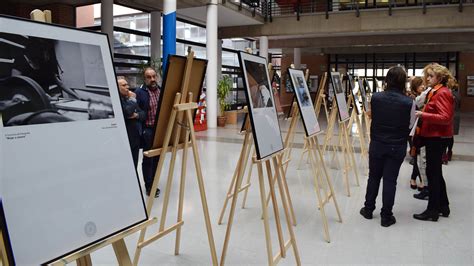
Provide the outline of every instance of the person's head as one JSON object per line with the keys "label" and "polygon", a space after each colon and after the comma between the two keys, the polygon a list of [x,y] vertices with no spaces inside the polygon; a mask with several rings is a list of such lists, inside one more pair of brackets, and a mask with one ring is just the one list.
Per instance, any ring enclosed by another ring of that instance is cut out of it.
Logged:
{"label": "person's head", "polygon": [[404,68],[400,66],[395,66],[390,68],[385,78],[386,88],[388,90],[395,90],[400,92],[404,92],[406,87],[407,74]]}
{"label": "person's head", "polygon": [[423,92],[424,88],[423,79],[420,77],[415,77],[411,79],[410,85],[410,89],[413,94],[419,95]]}
{"label": "person's head", "polygon": [[124,76],[119,76],[117,77],[117,81],[119,88],[119,93],[123,96],[128,96],[129,94],[129,86],[127,81]]}
{"label": "person's head", "polygon": [[439,64],[435,63],[431,63],[431,64],[426,65],[423,71],[425,83],[428,86],[433,87],[439,84],[446,86],[451,89],[457,86],[457,83],[455,79],[447,68]]}
{"label": "person's head", "polygon": [[158,77],[156,71],[152,68],[150,67],[146,67],[144,71],[144,81],[146,86],[151,89],[155,89],[158,88]]}

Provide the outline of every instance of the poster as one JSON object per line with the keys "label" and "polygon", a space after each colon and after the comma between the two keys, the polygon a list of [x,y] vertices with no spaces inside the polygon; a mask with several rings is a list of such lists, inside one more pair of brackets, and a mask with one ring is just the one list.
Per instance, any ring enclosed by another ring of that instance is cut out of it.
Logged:
{"label": "poster", "polygon": [[261,159],[279,151],[283,149],[283,144],[273,94],[271,91],[270,81],[267,68],[267,63],[265,58],[241,52],[240,51],[239,56],[240,67],[244,77],[244,82],[249,111],[257,154],[257,158]]}
{"label": "poster", "polygon": [[369,106],[366,92],[367,84],[367,80],[363,78],[359,77],[358,82],[359,86],[359,90],[361,94],[362,101],[363,107],[365,112],[369,111]]}
{"label": "poster", "polygon": [[349,119],[349,114],[347,104],[345,97],[345,94],[342,86],[341,77],[339,72],[331,72],[331,82],[338,109],[339,119],[341,122],[346,120]]}
{"label": "poster", "polygon": [[310,93],[308,89],[307,84],[305,80],[304,72],[301,70],[289,69],[288,71],[291,78],[293,89],[294,89],[298,105],[303,122],[306,134],[308,137],[313,135],[321,131],[319,124],[316,117],[313,104],[311,100]]}
{"label": "poster", "polygon": [[12,250],[16,265],[36,265],[46,263],[99,241],[146,220],[147,216],[138,178],[134,167],[119,97],[107,35],[41,23],[0,16],[0,129],[0,192]]}

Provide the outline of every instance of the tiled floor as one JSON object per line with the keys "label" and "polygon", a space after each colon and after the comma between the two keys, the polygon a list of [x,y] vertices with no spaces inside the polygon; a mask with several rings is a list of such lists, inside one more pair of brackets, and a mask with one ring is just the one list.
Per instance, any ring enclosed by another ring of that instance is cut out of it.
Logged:
{"label": "tiled floor", "polygon": [[[380,227],[380,217],[377,209],[373,220],[365,220],[358,213],[364,199],[367,176],[363,174],[364,162],[360,162],[360,153],[356,153],[361,183],[360,187],[356,187],[354,176],[350,175],[351,198],[346,196],[341,171],[333,168],[335,164],[326,156],[336,193],[344,223],[337,222],[335,209],[332,204],[326,205],[331,239],[330,243],[325,242],[320,214],[317,208],[317,200],[308,165],[303,165],[302,170],[296,170],[302,149],[304,131],[299,123],[295,143],[295,147],[287,175],[287,179],[298,224],[294,228],[302,265],[352,264],[417,264],[440,264],[473,265],[473,245],[474,233],[473,229],[474,113],[462,114],[460,135],[455,137],[453,161],[443,168],[451,204],[451,214],[449,218],[442,218],[437,222],[424,222],[412,219],[412,214],[424,211],[427,202],[412,198],[414,191],[409,188],[411,169],[407,159],[401,167],[394,211],[398,223],[388,228]],[[198,133],[200,154],[210,214],[218,258],[220,259],[226,230],[227,212],[222,226],[216,223],[237,162],[243,138],[238,132],[240,125],[229,125],[222,129],[211,129]],[[189,157],[184,209],[184,225],[182,229],[181,254],[174,256],[174,232],[143,249],[139,265],[211,265],[211,260],[192,157]],[[243,194],[240,194],[225,265],[267,265],[265,241],[256,171],[254,171],[246,208],[240,209]],[[117,265],[111,246],[93,253],[92,257],[94,265]],[[175,172],[167,224],[171,224],[176,218],[179,173]],[[132,257],[135,250],[138,233],[126,239],[127,246]],[[270,211],[273,252],[277,251],[276,231],[272,212]],[[286,258],[280,261],[280,265],[296,265],[291,248]],[[152,216],[161,216],[162,196],[155,203]],[[281,125],[284,136],[287,132],[288,121],[282,121]],[[163,174],[159,187],[164,188],[166,179]],[[147,232],[156,232],[158,226],[152,226]],[[286,234],[286,224],[282,216],[283,229]],[[327,126],[322,122],[322,129]]]}

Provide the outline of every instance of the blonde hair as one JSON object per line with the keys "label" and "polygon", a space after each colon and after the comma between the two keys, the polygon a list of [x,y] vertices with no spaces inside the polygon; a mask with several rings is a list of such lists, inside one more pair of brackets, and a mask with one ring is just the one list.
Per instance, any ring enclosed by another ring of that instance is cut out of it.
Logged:
{"label": "blonde hair", "polygon": [[428,73],[426,73],[430,70],[433,71],[433,72],[438,79],[440,84],[446,86],[450,89],[452,89],[458,86],[456,79],[453,76],[449,70],[445,67],[437,63],[431,63],[424,67],[423,72],[424,76],[423,79],[426,85],[427,83],[427,79]]}

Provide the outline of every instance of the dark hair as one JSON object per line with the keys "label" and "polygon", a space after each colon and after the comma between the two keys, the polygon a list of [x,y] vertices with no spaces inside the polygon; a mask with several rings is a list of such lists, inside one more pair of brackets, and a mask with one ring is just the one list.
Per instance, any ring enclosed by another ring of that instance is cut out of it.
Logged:
{"label": "dark hair", "polygon": [[395,66],[390,68],[385,79],[386,87],[387,90],[396,90],[401,92],[405,92],[406,86],[407,74],[403,67],[399,66]]}
{"label": "dark hair", "polygon": [[421,86],[423,83],[423,79],[420,77],[415,77],[411,80],[410,85],[410,89],[413,94],[417,94],[417,88]]}

